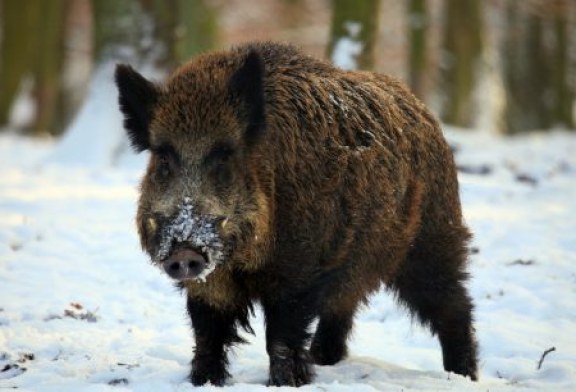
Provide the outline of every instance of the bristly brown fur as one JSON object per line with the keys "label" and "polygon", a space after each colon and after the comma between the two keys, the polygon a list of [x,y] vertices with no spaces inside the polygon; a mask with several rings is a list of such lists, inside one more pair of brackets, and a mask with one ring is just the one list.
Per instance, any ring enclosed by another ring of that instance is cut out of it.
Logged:
{"label": "bristly brown fur", "polygon": [[[267,350],[270,356],[270,384],[299,386],[310,382],[314,374],[309,363],[334,364],[347,354],[346,344],[357,308],[383,284],[390,288],[415,317],[440,337],[445,369],[477,379],[477,356],[472,321],[473,305],[465,287],[469,232],[463,221],[453,157],[437,122],[424,106],[397,79],[374,73],[345,71],[305,55],[292,46],[273,43],[249,43],[230,50],[204,54],[178,69],[162,88],[142,83],[135,88],[144,97],[139,108],[131,83],[118,84],[125,118],[150,120],[147,129],[129,130],[132,140],[151,149],[152,157],[142,185],[137,220],[143,248],[153,256],[158,244],[156,227],[145,223],[152,217],[161,227],[175,214],[184,194],[192,198],[200,213],[226,217],[229,222],[219,233],[232,248],[230,258],[202,282],[187,281],[188,307],[196,337],[196,351],[190,380],[197,386],[208,381],[221,386],[227,376],[226,348],[238,341],[237,325],[248,328],[247,311],[255,300],[262,303],[266,320]],[[320,320],[308,354],[309,326],[316,317]],[[165,157],[161,151],[172,151]]]}

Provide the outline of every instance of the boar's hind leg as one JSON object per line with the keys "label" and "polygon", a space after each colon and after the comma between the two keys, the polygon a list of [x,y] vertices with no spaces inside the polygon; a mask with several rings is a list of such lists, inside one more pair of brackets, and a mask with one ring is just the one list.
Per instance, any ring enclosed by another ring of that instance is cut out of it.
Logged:
{"label": "boar's hind leg", "polygon": [[426,236],[425,241],[420,237],[411,249],[405,264],[400,271],[393,285],[397,291],[399,298],[422,323],[429,326],[434,334],[438,335],[442,347],[445,370],[469,377],[473,380],[477,380],[477,351],[472,322],[473,304],[464,285],[467,275],[464,270],[466,265],[468,233],[465,228],[458,229],[453,228],[447,236],[432,235]]}
{"label": "boar's hind leg", "polygon": [[269,296],[262,301],[266,322],[266,333],[267,351],[270,363],[269,372],[269,386],[300,386],[311,382],[314,374],[309,355],[305,347],[310,337],[308,329],[317,312],[315,301],[310,297],[315,291],[311,290],[308,294],[283,295],[281,299],[277,296]]}
{"label": "boar's hind leg", "polygon": [[310,349],[310,353],[315,363],[319,365],[333,365],[343,359],[347,354],[347,339],[352,328],[355,309],[344,312],[322,312]]}
{"label": "boar's hind leg", "polygon": [[249,329],[247,318],[247,313],[243,316],[237,313],[217,309],[200,300],[188,297],[187,304],[187,309],[191,319],[195,337],[196,345],[190,377],[190,381],[195,385],[202,385],[208,382],[222,386],[229,375],[227,371],[227,349],[231,344],[244,342],[237,334],[236,323],[240,321]]}

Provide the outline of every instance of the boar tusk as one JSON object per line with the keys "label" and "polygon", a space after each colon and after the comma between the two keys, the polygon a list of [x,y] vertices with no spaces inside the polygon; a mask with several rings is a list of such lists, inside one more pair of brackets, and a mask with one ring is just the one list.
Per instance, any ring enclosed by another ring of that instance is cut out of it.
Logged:
{"label": "boar tusk", "polygon": [[155,233],[157,229],[157,223],[155,219],[153,218],[148,218],[147,223],[148,228],[150,232]]}
{"label": "boar tusk", "polygon": [[228,222],[228,218],[225,218],[219,222],[219,227],[220,229],[224,229],[226,226]]}

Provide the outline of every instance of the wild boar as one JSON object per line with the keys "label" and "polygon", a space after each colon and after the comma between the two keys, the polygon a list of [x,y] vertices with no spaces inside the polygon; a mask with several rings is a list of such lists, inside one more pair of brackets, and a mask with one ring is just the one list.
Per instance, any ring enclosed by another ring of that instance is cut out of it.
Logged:
{"label": "wild boar", "polygon": [[[332,365],[344,358],[355,312],[384,284],[413,315],[440,338],[445,369],[477,380],[477,357],[472,318],[473,304],[465,286],[470,233],[463,221],[456,172],[451,152],[433,115],[398,80],[378,73],[344,71],[285,44],[258,42],[201,55],[176,70],[163,85],[152,83],[127,65],[118,65],[115,76],[127,132],[136,151],[150,150],[150,159],[142,184],[136,220],[143,250],[187,292],[187,306],[196,340],[190,380],[197,386],[208,382],[221,386],[229,375],[227,356],[228,347],[242,341],[237,328],[251,331],[249,317],[255,302],[261,303],[266,323],[266,346],[269,357],[269,384],[298,386],[312,382],[314,373],[312,364]],[[319,319],[314,335],[308,330],[315,319]]]}

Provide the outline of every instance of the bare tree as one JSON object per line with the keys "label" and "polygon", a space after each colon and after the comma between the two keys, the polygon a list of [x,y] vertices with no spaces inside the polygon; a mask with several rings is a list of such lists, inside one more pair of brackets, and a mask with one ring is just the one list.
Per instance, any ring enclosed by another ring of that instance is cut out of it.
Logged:
{"label": "bare tree", "polygon": [[36,133],[57,135],[62,132],[64,124],[62,109],[62,99],[61,95],[65,29],[64,21],[68,4],[68,0],[52,0],[48,2],[41,2],[41,17],[38,22],[41,34],[38,34],[36,56],[34,66],[35,83],[34,92],[37,109],[35,118],[34,129]]}
{"label": "bare tree", "polygon": [[34,50],[32,46],[32,35],[34,22],[37,18],[38,8],[32,4],[28,7],[23,7],[16,2],[12,1],[3,0],[0,2],[2,23],[1,22],[2,35],[2,44],[0,48],[0,126],[7,125],[9,118],[9,113],[14,99],[20,88],[22,80],[26,74],[30,72]]}
{"label": "bare tree", "polygon": [[503,71],[507,97],[506,111],[505,115],[507,132],[512,133],[535,129],[544,129],[559,125],[574,128],[574,121],[572,107],[575,98],[574,63],[570,63],[569,48],[574,46],[574,28],[569,26],[568,17],[576,15],[576,3],[568,0],[533,0],[527,1],[509,0],[507,4],[507,23],[502,47]]}
{"label": "bare tree", "polygon": [[203,0],[178,0],[176,16],[177,15],[175,55],[174,56],[178,62],[184,61],[197,54],[211,49],[216,45],[217,31],[217,19],[215,10],[209,6],[208,2]]}
{"label": "bare tree", "polygon": [[467,127],[473,126],[475,113],[473,95],[476,85],[483,46],[482,41],[483,22],[481,4],[481,0],[445,0],[444,7],[444,26],[440,69],[441,87],[443,102],[440,115],[443,121],[452,124]]}
{"label": "bare tree", "polygon": [[372,69],[374,64],[374,50],[378,29],[378,20],[380,0],[362,0],[358,1],[350,0],[332,0],[332,17],[330,39],[328,49],[328,56],[337,66],[350,69]]}
{"label": "bare tree", "polygon": [[2,34],[3,40],[0,51],[0,88],[2,92],[0,96],[0,126],[8,124],[10,111],[16,97],[27,77],[33,84],[33,98],[37,109],[34,118],[25,131],[36,134],[57,134],[61,127],[61,117],[59,113],[64,34],[63,21],[68,0],[55,0],[47,2],[40,0],[30,0],[24,3],[15,1],[4,0],[0,3],[2,20]]}
{"label": "bare tree", "polygon": [[415,95],[424,100],[426,93],[426,80],[428,72],[428,56],[427,43],[428,19],[427,4],[426,0],[409,0],[407,12],[408,14],[408,29],[409,51],[408,65],[409,69],[409,84]]}

